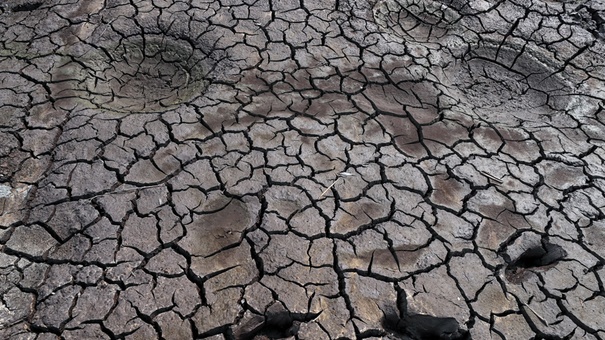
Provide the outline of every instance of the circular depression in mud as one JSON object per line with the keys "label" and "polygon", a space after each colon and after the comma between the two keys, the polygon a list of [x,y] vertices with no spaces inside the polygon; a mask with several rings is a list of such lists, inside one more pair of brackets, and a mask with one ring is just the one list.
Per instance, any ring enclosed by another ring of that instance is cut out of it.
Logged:
{"label": "circular depression in mud", "polygon": [[203,92],[207,84],[205,80],[214,63],[210,57],[195,47],[188,41],[172,37],[157,35],[147,35],[127,38],[117,43],[94,49],[89,51],[78,59],[79,74],[84,76],[84,80],[79,82],[77,88],[78,96],[101,108],[122,112],[159,112],[168,110],[191,100]]}
{"label": "circular depression in mud", "polygon": [[568,106],[572,89],[559,67],[548,62],[553,60],[522,47],[518,48],[495,45],[486,45],[475,49],[449,71],[451,82],[450,86],[458,92],[457,97],[461,99],[484,117],[500,120],[508,118],[525,118],[529,119],[542,115],[548,115],[566,110]]}
{"label": "circular depression in mud", "polygon": [[451,24],[459,20],[461,17],[457,11],[437,1],[431,0],[379,0],[373,8],[374,19],[377,25],[384,31],[409,41],[423,42],[427,42],[440,39],[446,35]]}

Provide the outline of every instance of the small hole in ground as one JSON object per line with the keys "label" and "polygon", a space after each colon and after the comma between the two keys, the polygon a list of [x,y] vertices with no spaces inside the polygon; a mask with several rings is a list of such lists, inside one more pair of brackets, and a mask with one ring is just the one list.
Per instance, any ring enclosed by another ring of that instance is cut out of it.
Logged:
{"label": "small hole in ground", "polygon": [[15,6],[10,10],[13,12],[19,12],[32,11],[38,9],[42,4],[42,2],[27,2],[22,4]]}
{"label": "small hole in ground", "polygon": [[517,283],[523,281],[528,277],[527,270],[538,269],[546,270],[555,265],[567,255],[564,249],[558,245],[545,242],[545,243],[528,249],[520,255],[518,259],[509,264],[505,271],[505,275],[510,282]]}

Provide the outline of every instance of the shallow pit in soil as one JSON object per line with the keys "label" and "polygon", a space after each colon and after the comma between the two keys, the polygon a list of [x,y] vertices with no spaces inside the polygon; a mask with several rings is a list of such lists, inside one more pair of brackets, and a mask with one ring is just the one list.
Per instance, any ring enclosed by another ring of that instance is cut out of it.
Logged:
{"label": "shallow pit in soil", "polygon": [[206,76],[213,64],[212,59],[185,40],[159,35],[146,35],[127,38],[116,44],[91,50],[79,58],[76,72],[85,78],[76,85],[77,96],[84,99],[97,107],[120,112],[144,113],[166,111],[191,100],[203,93],[207,85]]}

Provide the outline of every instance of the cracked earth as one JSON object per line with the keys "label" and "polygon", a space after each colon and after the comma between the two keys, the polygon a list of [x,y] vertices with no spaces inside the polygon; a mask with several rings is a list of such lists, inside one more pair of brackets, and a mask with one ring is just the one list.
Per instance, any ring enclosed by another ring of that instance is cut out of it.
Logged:
{"label": "cracked earth", "polygon": [[605,305],[605,2],[598,0],[243,0],[6,0],[0,8],[0,339],[605,339]]}

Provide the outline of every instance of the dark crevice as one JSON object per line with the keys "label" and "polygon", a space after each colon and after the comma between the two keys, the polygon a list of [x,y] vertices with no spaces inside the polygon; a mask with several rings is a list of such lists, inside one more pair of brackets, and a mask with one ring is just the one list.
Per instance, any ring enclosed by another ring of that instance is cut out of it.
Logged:
{"label": "dark crevice", "polygon": [[42,6],[43,2],[28,2],[12,7],[11,10],[13,12],[26,12],[33,11],[37,9]]}

